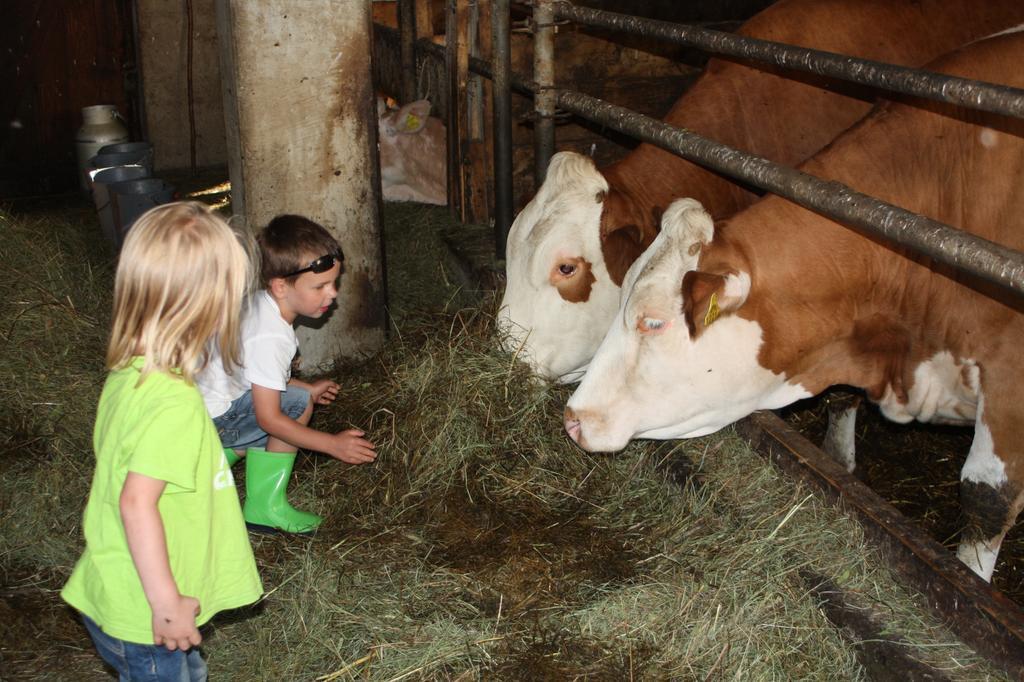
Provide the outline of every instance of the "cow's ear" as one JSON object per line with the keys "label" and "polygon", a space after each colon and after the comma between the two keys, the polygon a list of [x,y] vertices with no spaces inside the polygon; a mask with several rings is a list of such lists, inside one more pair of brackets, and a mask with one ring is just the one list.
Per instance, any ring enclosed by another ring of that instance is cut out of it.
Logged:
{"label": "cow's ear", "polygon": [[[690,198],[676,200],[669,205],[661,219],[661,229],[677,243],[687,258],[698,258],[703,246],[712,240],[714,231],[714,225],[710,216],[699,202]],[[691,265],[695,265],[697,261],[693,260]]]}
{"label": "cow's ear", "polygon": [[413,134],[419,132],[426,124],[431,109],[431,105],[429,101],[424,99],[415,101],[404,106],[399,110],[397,117],[398,122],[397,129],[400,133]]}
{"label": "cow's ear", "polygon": [[696,339],[708,327],[716,322],[722,315],[730,313],[742,306],[748,296],[750,287],[750,277],[745,273],[730,272],[721,274],[698,271],[688,271],[683,278],[681,288],[683,302],[682,312],[692,339]]}
{"label": "cow's ear", "polygon": [[629,267],[654,240],[657,234],[656,224],[650,219],[649,215],[637,210],[633,201],[620,191],[612,188],[603,196],[603,205],[599,229],[604,261],[610,276],[616,285],[620,286]]}

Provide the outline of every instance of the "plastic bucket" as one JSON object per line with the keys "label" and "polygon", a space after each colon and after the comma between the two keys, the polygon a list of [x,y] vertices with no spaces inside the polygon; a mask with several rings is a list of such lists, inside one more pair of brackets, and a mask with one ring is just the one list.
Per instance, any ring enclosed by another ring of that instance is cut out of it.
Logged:
{"label": "plastic bucket", "polygon": [[115,183],[148,178],[150,174],[145,167],[138,165],[128,165],[108,168],[97,172],[92,179],[92,188],[93,198],[103,234],[114,246],[119,246],[121,240],[115,224],[115,220],[109,186]]}
{"label": "plastic bucket", "polygon": [[122,241],[136,219],[149,209],[172,201],[174,197],[174,187],[157,178],[143,178],[108,184],[115,229],[119,240]]}

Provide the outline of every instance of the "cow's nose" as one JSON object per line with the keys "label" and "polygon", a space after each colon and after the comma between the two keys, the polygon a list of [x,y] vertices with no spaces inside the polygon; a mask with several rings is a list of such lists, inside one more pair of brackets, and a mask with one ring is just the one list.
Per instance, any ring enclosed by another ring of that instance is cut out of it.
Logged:
{"label": "cow's nose", "polygon": [[580,443],[581,424],[573,409],[567,406],[564,413],[564,428],[571,439],[578,444]]}

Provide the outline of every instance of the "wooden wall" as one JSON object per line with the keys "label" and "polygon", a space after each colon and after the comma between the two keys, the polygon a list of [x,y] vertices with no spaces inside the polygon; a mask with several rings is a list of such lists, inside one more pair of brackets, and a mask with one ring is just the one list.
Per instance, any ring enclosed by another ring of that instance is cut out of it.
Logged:
{"label": "wooden wall", "polygon": [[[708,57],[706,53],[674,45],[570,24],[560,27],[555,37],[556,83],[573,84],[574,89],[660,119],[696,77]],[[622,0],[611,1],[585,0],[579,3],[622,13],[634,13],[664,20],[698,22],[729,30],[773,0],[737,0],[725,3],[705,2],[645,2],[640,9],[627,8]],[[571,150],[591,155],[600,166],[615,161],[637,145],[635,140],[572,116],[556,122],[556,150]],[[513,209],[518,212],[534,193],[532,100],[517,94],[512,97],[513,119]],[[377,88],[397,99],[401,91],[401,69],[398,34],[394,27],[394,15],[385,13],[395,2],[375,2],[374,68]],[[416,95],[431,100],[433,115],[446,120],[448,106],[443,62],[420,56],[416,70]],[[512,70],[528,79],[532,73],[532,35],[514,32],[511,38]],[[480,194],[489,196],[493,180],[485,163],[485,188],[476,187],[478,181],[466,180]],[[473,222],[485,222],[486,200],[469,214]],[[513,21],[527,17],[523,6],[513,5]],[[485,3],[483,26],[489,26],[489,3]],[[478,179],[484,175],[478,168],[474,174]],[[434,42],[444,42],[441,35]]]}
{"label": "wooden wall", "polygon": [[135,140],[139,138],[138,118],[133,96],[137,74],[132,40],[130,0],[5,0],[0,28],[0,82],[5,90],[0,104],[0,197],[73,191],[76,187],[74,136],[81,123],[81,108],[96,104],[114,104],[129,123]]}
{"label": "wooden wall", "polygon": [[[186,2],[162,0],[5,0],[0,36],[0,81],[5,89],[0,106],[0,197],[73,191],[76,187],[73,137],[81,123],[81,108],[95,104],[115,104],[129,123],[133,139],[144,139],[143,108],[157,149],[157,163],[160,168],[185,168],[190,163],[186,97],[182,94],[185,35],[182,27]],[[192,0],[195,16],[193,81],[199,167],[226,163],[215,33],[211,13],[214,0]],[[687,21],[740,21],[769,4],[772,0],[580,0],[581,4],[664,19]],[[638,46],[620,37],[613,40],[627,61],[644,51],[676,61],[678,57],[654,48],[648,40]],[[597,93],[615,101],[615,92],[599,92],[620,85],[634,95],[640,91],[625,80],[603,86],[600,78],[589,78]],[[136,46],[145,43],[150,59],[145,79],[140,78]],[[654,113],[664,104],[652,100],[636,108]],[[373,2],[375,12],[393,12],[393,3]],[[441,0],[428,0],[433,16],[443,6]],[[141,80],[146,82],[146,107],[141,106]],[[558,134],[568,140],[575,136],[564,126]],[[433,23],[443,25],[443,17],[431,16]],[[444,104],[437,100],[438,113],[443,113]],[[597,155],[604,152],[599,142]]]}

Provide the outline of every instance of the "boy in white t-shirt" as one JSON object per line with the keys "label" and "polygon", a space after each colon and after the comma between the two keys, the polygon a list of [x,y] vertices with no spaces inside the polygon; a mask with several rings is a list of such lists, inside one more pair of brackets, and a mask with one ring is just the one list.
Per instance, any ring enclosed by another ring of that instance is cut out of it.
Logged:
{"label": "boy in white t-shirt", "polygon": [[242,323],[242,371],[227,375],[218,357],[213,357],[197,381],[231,464],[246,453],[246,496],[242,512],[251,530],[305,534],[313,532],[323,520],[318,515],[294,509],[287,501],[286,490],[298,447],[321,452],[352,465],[375,460],[374,445],[362,437],[364,433],[356,428],[328,434],[308,427],[314,404],[328,405],[336,398],[340,385],[326,378],[310,384],[291,377],[291,365],[299,346],[293,326],[299,317],[317,319],[325,315],[336,297],[338,280],[342,272],[343,256],[339,244],[321,225],[298,215],[284,215],[275,218],[257,235],[262,258],[261,275],[263,287],[250,298]]}

